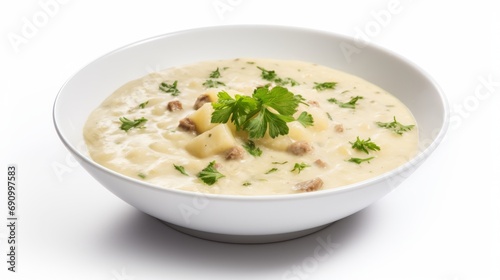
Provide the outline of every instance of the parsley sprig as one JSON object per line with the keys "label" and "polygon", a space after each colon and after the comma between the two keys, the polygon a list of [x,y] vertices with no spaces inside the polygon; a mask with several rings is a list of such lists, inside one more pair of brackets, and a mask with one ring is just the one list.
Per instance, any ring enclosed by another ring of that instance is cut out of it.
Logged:
{"label": "parsley sprig", "polygon": [[221,76],[218,66],[217,69],[211,72],[209,76],[209,78],[220,78]]}
{"label": "parsley sprig", "polygon": [[217,67],[216,70],[212,71],[209,76],[210,79],[208,79],[202,84],[207,88],[215,88],[221,86],[226,86],[226,84],[222,82],[217,80],[213,80],[213,79],[217,79],[221,77],[221,74],[219,70],[219,67]]}
{"label": "parsley sprig", "polygon": [[299,83],[293,79],[288,77],[284,78],[279,77],[274,70],[268,70],[262,67],[257,66],[258,69],[261,70],[261,77],[265,80],[272,82],[274,82],[276,85],[283,86],[290,84],[291,87],[298,85]]}
{"label": "parsley sprig", "polygon": [[208,165],[207,167],[206,167],[197,174],[197,177],[201,179],[204,183],[208,185],[212,185],[216,183],[219,179],[224,177],[226,176],[222,174],[216,169],[215,165],[216,163],[215,161],[211,161]]}
{"label": "parsley sprig", "polygon": [[166,93],[171,93],[172,96],[177,96],[180,94],[180,90],[177,87],[177,85],[178,81],[176,80],[171,84],[165,83],[167,82],[162,82],[159,87],[160,90]]}
{"label": "parsley sprig", "polygon": [[149,102],[149,101],[149,100],[142,103],[141,102],[138,106],[138,108],[144,109]]}
{"label": "parsley sprig", "polygon": [[131,129],[132,128],[142,128],[144,123],[148,120],[143,117],[142,117],[139,119],[131,120],[125,117],[120,117],[119,119],[121,123],[120,129],[127,131]]}
{"label": "parsley sprig", "polygon": [[370,160],[374,159],[374,157],[371,157],[367,158],[351,158],[348,160],[346,161],[351,162],[358,164],[358,165],[362,163],[363,162],[368,162],[368,164]]}
{"label": "parsley sprig", "polygon": [[354,96],[356,97],[352,97],[350,101],[345,103],[343,102],[341,102],[334,98],[331,98],[326,101],[337,104],[338,106],[342,108],[346,108],[355,109],[356,103],[359,99],[363,99],[363,97],[361,96]]}
{"label": "parsley sprig", "polygon": [[203,84],[206,88],[215,88],[221,86],[225,86],[225,83],[215,80],[210,79],[206,80]]}
{"label": "parsley sprig", "polygon": [[190,176],[189,175],[185,170],[184,166],[173,164],[173,167],[182,174],[186,176]]}
{"label": "parsley sprig", "polygon": [[308,167],[310,167],[310,165],[303,162],[301,163],[295,163],[293,169],[292,168],[291,172],[295,172],[295,170],[298,174],[299,173],[303,170]]}
{"label": "parsley sprig", "polygon": [[404,125],[400,123],[397,121],[395,115],[393,118],[393,122],[385,122],[387,123],[381,122],[376,122],[376,124],[380,127],[389,129],[396,133],[396,134],[401,135],[405,132],[409,131],[415,126],[413,125]]}
{"label": "parsley sprig", "polygon": [[262,150],[258,147],[255,144],[252,140],[249,140],[247,143],[243,144],[243,148],[250,154],[255,157],[261,156],[262,154]]}
{"label": "parsley sprig", "polygon": [[312,126],[314,122],[312,115],[304,111],[303,111],[296,120],[300,123],[305,127],[310,126]]}
{"label": "parsley sprig", "polygon": [[266,172],[265,173],[266,175],[271,173],[279,171],[278,170],[278,168],[272,168],[270,169]]}
{"label": "parsley sprig", "polygon": [[[211,118],[211,123],[227,123],[229,120],[235,124],[237,130],[244,130],[248,132],[250,139],[256,139],[264,137],[267,131],[272,138],[282,135],[288,134],[289,130],[287,123],[296,120],[292,115],[297,112],[298,105],[301,103],[306,105],[305,100],[302,96],[294,94],[283,87],[278,86],[271,89],[264,87],[260,87],[254,90],[253,96],[236,95],[233,99],[227,92],[223,91],[218,93],[218,101],[212,104],[214,111]],[[313,117],[308,113],[302,113],[297,121],[306,126],[313,124]]]}
{"label": "parsley sprig", "polygon": [[363,140],[358,137],[357,138],[355,142],[350,142],[348,143],[352,144],[352,148],[355,149],[365,152],[366,154],[370,154],[368,150],[376,151],[380,151],[380,147],[373,142],[372,142],[370,138],[366,139],[368,140]]}
{"label": "parsley sprig", "polygon": [[320,83],[314,82],[315,86],[312,88],[315,89],[318,91],[323,91],[329,89],[334,89],[337,83],[335,82],[328,82]]}

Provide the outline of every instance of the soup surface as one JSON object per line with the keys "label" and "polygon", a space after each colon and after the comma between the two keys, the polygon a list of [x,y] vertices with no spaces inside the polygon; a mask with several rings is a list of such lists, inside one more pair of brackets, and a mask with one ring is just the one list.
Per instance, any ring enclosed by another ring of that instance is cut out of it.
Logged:
{"label": "soup surface", "polygon": [[94,161],[121,174],[162,187],[217,194],[260,195],[299,193],[339,187],[368,179],[398,167],[412,158],[417,152],[418,134],[415,120],[407,107],[385,90],[358,77],[333,69],[308,62],[262,59],[240,59],[207,61],[152,73],[124,85],[112,94],[89,116],[83,131],[89,153]]}

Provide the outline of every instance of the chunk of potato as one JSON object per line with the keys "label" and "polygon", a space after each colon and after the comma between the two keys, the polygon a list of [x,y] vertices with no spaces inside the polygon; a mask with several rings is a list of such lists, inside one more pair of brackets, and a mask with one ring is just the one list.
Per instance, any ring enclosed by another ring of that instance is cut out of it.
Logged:
{"label": "chunk of potato", "polygon": [[197,157],[203,158],[221,153],[236,145],[236,143],[231,131],[226,124],[219,124],[212,128],[213,129],[208,130],[189,141],[185,148],[188,152]]}
{"label": "chunk of potato", "polygon": [[266,135],[262,138],[255,141],[256,145],[261,145],[274,150],[281,151],[286,151],[287,149],[293,142],[289,136],[287,135],[282,135],[275,138],[274,139],[270,137],[268,133],[266,133]]}
{"label": "chunk of potato", "polygon": [[214,110],[213,109],[211,103],[206,103],[188,117],[195,123],[197,132],[199,133],[203,133],[213,128],[219,124],[215,123],[211,123],[211,115]]}
{"label": "chunk of potato", "polygon": [[218,95],[219,90],[210,90],[204,93],[209,96],[211,102],[216,102],[218,99],[217,95]]}
{"label": "chunk of potato", "polygon": [[296,121],[295,121],[288,123],[289,130],[289,134],[288,134],[291,139],[298,141],[308,141],[312,140],[312,133],[306,129],[303,125]]}
{"label": "chunk of potato", "polygon": [[157,104],[152,108],[151,112],[153,115],[160,116],[164,115],[166,111],[166,109],[165,105],[161,104]]}

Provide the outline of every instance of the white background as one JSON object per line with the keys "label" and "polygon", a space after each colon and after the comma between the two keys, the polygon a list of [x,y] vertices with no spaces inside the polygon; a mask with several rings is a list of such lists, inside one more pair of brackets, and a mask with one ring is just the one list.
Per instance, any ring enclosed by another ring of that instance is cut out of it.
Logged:
{"label": "white background", "polygon": [[[7,228],[6,184],[1,182],[0,279],[358,279],[500,279],[500,22],[495,1],[413,1],[409,0],[345,1],[289,1],[239,0],[169,1],[150,0],[136,1],[27,1],[4,1],[0,4],[1,150],[0,179],[6,182],[6,164],[17,163],[19,173],[18,210],[18,273],[7,272]],[[60,87],[76,71],[103,54],[128,43],[169,32],[199,27],[230,24],[270,24],[306,27],[354,36],[364,33],[370,42],[387,48],[406,57],[426,70],[440,85],[446,94],[452,110],[450,128],[444,142],[418,170],[396,190],[370,207],[308,237],[282,243],[250,246],[215,243],[183,235],[142,214],[107,191],[75,163],[56,135],[51,118],[52,104]],[[319,238],[334,242],[339,246],[320,259],[313,259]],[[380,16],[392,1],[399,7],[398,11],[381,21]],[[29,24],[38,25],[23,34]],[[47,9],[42,3],[55,2]],[[488,88],[480,80],[490,80]]]}

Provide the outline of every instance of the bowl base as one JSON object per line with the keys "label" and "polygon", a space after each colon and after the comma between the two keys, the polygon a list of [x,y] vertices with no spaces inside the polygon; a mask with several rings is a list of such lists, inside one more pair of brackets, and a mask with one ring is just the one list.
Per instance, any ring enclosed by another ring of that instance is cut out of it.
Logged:
{"label": "bowl base", "polygon": [[199,238],[207,240],[225,243],[248,244],[258,244],[280,242],[298,238],[314,233],[323,229],[327,227],[332,224],[328,224],[304,230],[287,233],[276,234],[262,235],[238,235],[222,234],[203,231],[196,230],[176,225],[160,220],[164,224],[182,233]]}

